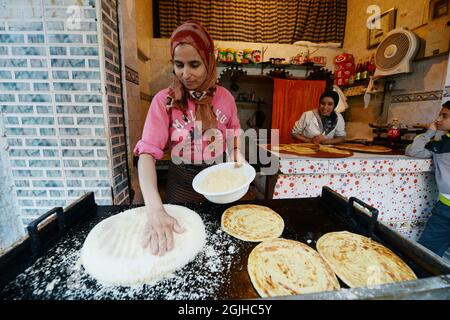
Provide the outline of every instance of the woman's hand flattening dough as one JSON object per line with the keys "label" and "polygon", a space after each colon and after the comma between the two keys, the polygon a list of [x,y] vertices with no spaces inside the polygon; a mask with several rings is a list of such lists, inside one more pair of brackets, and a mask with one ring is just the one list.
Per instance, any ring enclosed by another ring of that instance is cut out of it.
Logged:
{"label": "woman's hand flattening dough", "polygon": [[150,246],[151,254],[162,256],[168,251],[173,250],[173,232],[181,233],[185,231],[184,228],[179,225],[176,219],[167,214],[163,207],[155,209],[151,208],[148,217],[144,231],[143,246],[146,248]]}

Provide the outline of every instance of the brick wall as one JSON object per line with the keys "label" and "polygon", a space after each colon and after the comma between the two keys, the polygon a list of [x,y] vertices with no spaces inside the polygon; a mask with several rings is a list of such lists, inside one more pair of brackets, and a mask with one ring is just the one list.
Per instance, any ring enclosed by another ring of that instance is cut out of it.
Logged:
{"label": "brick wall", "polygon": [[[83,0],[0,0],[0,125],[4,127],[6,147],[0,151],[10,166],[8,173],[14,184],[14,192],[0,186],[0,197],[17,198],[22,222],[26,224],[53,207],[67,205],[88,191],[94,191],[97,204],[120,203],[127,200],[128,195],[124,129],[122,112],[120,62],[117,34],[117,20],[115,14],[116,1]],[[0,208],[0,217],[5,215],[4,210]],[[72,20],[79,16],[80,20]]]}
{"label": "brick wall", "polygon": [[112,159],[113,191],[115,204],[128,203],[129,199],[128,190],[127,159],[127,152],[125,144],[124,117],[122,101],[121,80],[121,59],[119,51],[118,29],[117,26],[116,0],[101,0],[102,14],[103,45],[104,55],[104,74],[107,98],[105,102],[108,109],[109,135],[109,142],[111,146]]}

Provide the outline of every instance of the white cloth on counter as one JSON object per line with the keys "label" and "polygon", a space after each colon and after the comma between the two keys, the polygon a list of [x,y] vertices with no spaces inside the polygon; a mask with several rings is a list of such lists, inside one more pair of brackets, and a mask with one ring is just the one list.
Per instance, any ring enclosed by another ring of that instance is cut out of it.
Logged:
{"label": "white cloth on counter", "polygon": [[[320,124],[317,114],[317,110],[311,110],[303,113],[299,120],[296,121],[292,130],[292,134],[300,134],[308,138],[313,138],[318,135],[324,134],[323,127],[321,121]],[[345,122],[341,114],[337,112],[337,123],[336,127],[325,136],[327,139],[331,139],[335,137],[341,137],[346,135],[345,126]]]}
{"label": "white cloth on counter", "polygon": [[374,83],[373,85],[374,78],[370,77],[369,83],[364,94],[363,101],[364,99],[364,108],[367,108],[369,104],[371,99],[370,92],[372,91]]}
{"label": "white cloth on counter", "polygon": [[333,91],[335,91],[339,96],[339,100],[338,104],[335,109],[336,112],[341,113],[343,112],[349,107],[347,103],[347,99],[343,92],[342,91],[337,85],[333,85]]}
{"label": "white cloth on counter", "polygon": [[371,99],[371,95],[376,93],[381,92],[381,90],[378,85],[375,84],[375,81],[381,78],[381,76],[371,76],[369,82],[369,83],[364,94],[363,101],[364,99],[364,108],[367,108],[369,104]]}

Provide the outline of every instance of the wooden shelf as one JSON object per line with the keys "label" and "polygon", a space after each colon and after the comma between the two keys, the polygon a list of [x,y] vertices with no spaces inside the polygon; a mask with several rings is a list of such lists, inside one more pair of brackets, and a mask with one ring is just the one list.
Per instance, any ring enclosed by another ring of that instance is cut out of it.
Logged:
{"label": "wooden shelf", "polygon": [[359,82],[355,82],[355,83],[351,85],[349,85],[343,86],[345,85],[339,86],[341,89],[342,90],[349,88],[362,86],[367,87],[370,81],[370,79],[366,79],[364,80]]}
{"label": "wooden shelf", "polygon": [[304,64],[300,65],[290,64],[272,64],[269,62],[263,62],[255,64],[253,63],[246,64],[234,63],[227,63],[217,62],[217,72],[220,78],[223,72],[227,70],[227,69],[232,71],[235,70],[242,72],[244,72],[246,76],[264,76],[271,77],[265,73],[265,70],[269,71],[282,70],[289,74],[289,78],[303,78],[307,76],[310,70],[323,68],[325,66],[319,65],[315,65],[311,63]]}
{"label": "wooden shelf", "polygon": [[266,69],[270,68],[275,68],[298,69],[308,69],[325,67],[325,65],[316,65],[312,63],[307,63],[299,65],[300,64],[272,64],[268,62],[254,63],[250,63],[246,64],[231,62],[229,63],[217,62],[216,66],[219,67],[227,67],[234,68],[238,67],[247,68],[261,68]]}
{"label": "wooden shelf", "polygon": [[367,88],[368,82],[366,85],[362,84],[351,86],[343,87],[342,90],[345,96],[348,97],[360,96],[365,94]]}
{"label": "wooden shelf", "polygon": [[242,67],[257,68],[261,68],[262,63],[246,63],[248,64],[232,62],[227,63],[221,62],[217,62],[216,65],[218,67]]}

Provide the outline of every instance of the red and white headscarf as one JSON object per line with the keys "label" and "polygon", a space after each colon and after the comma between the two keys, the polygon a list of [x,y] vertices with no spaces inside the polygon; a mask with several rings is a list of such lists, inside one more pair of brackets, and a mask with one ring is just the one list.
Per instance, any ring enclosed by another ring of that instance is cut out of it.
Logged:
{"label": "red and white headscarf", "polygon": [[196,105],[196,121],[202,121],[202,129],[217,128],[217,123],[216,116],[213,111],[212,101],[216,88],[217,79],[216,64],[213,41],[210,35],[204,27],[198,21],[189,20],[178,27],[172,34],[170,39],[171,49],[171,56],[173,61],[175,48],[181,44],[188,44],[194,47],[201,57],[207,71],[207,76],[204,82],[194,91],[187,90],[176,75],[169,89],[169,94],[173,99],[175,107],[183,111],[187,110],[187,99],[190,98]]}

